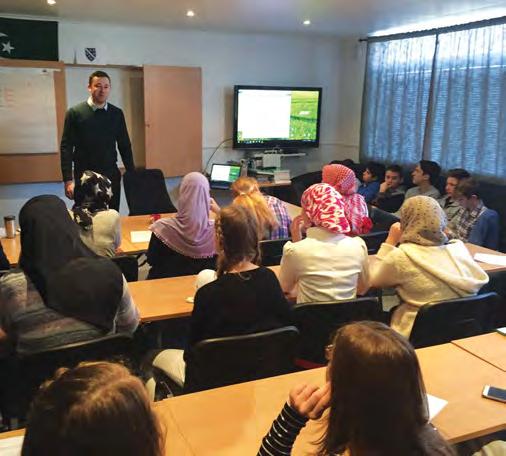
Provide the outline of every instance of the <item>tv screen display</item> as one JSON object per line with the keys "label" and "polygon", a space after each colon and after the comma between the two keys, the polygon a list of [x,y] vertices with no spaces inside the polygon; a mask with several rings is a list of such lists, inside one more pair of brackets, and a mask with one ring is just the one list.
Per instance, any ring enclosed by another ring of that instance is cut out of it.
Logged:
{"label": "tv screen display", "polygon": [[245,149],[262,149],[276,147],[283,149],[311,147],[318,147],[322,88],[248,86],[240,85],[234,87],[234,148]]}

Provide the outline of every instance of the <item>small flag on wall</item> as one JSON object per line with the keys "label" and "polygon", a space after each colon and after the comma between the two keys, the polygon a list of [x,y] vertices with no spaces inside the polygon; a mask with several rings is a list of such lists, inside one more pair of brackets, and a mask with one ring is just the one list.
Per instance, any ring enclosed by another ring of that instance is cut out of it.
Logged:
{"label": "small flag on wall", "polygon": [[106,54],[106,50],[103,46],[99,47],[94,43],[87,43],[87,46],[83,46],[76,49],[76,63],[83,64],[93,64],[100,65],[108,63]]}
{"label": "small flag on wall", "polygon": [[15,59],[36,60],[59,61],[58,48],[58,24],[54,21],[47,21],[25,20],[5,18],[0,18],[0,58]]}

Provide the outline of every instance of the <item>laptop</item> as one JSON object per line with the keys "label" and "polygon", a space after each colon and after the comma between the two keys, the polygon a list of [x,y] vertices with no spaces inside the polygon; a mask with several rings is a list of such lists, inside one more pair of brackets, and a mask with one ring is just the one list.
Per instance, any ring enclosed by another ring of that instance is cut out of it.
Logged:
{"label": "laptop", "polygon": [[231,184],[237,180],[240,176],[241,170],[241,165],[216,164],[212,165],[210,180],[210,187],[214,189],[230,189]]}

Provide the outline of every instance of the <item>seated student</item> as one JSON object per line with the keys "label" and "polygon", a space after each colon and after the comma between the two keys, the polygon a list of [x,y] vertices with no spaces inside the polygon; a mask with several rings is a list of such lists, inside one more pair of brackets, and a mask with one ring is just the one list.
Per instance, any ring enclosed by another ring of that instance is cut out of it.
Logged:
{"label": "seated student", "polygon": [[356,193],[355,174],[351,169],[339,164],[331,164],[323,166],[322,173],[322,182],[330,185],[336,189],[342,196],[344,205],[344,212],[351,229],[350,232],[351,235],[358,235],[368,233],[372,226],[372,222],[368,216],[368,210],[367,205],[363,196]]}
{"label": "seated student", "polygon": [[496,250],[498,249],[499,239],[499,217],[497,212],[486,207],[480,198],[479,183],[473,179],[463,179],[457,186],[454,191],[454,198],[463,209],[459,214],[456,219],[450,236],[466,242]]}
{"label": "seated student", "polygon": [[396,212],[401,206],[404,200],[404,196],[406,192],[406,188],[402,185],[402,168],[398,165],[389,165],[386,169],[385,180],[381,184],[377,196],[372,202],[373,205],[386,212]]}
{"label": "seated student", "polygon": [[74,219],[81,229],[80,234],[82,240],[88,247],[100,256],[113,257],[121,243],[121,238],[120,215],[115,209],[109,209],[109,203],[112,196],[111,182],[107,177],[92,171],[85,171],[81,178],[81,190],[83,197],[82,203],[72,208]]}
{"label": "seated student", "polygon": [[[297,296],[297,303],[318,302],[352,299],[368,290],[368,252],[364,241],[359,237],[346,236],[350,231],[350,226],[344,214],[344,203],[340,194],[330,184],[313,184],[304,192],[301,199],[302,214],[293,220],[291,229],[293,242],[287,242],[284,247],[279,276],[282,289],[288,294]],[[306,238],[302,239],[302,229],[306,230]]]}
{"label": "seated student", "polygon": [[309,419],[318,420],[326,409],[331,409],[324,424],[324,434],[320,440],[317,454],[355,456],[367,455],[424,456],[451,456],[457,454],[429,422],[427,398],[418,360],[415,351],[406,339],[400,336],[383,324],[375,322],[357,322],[340,328],[328,348],[329,362],[327,369],[327,383],[321,387],[303,383],[291,389],[288,401],[263,440],[258,455],[263,456],[285,456],[291,454],[296,437]]}
{"label": "seated student", "polygon": [[401,302],[392,316],[391,327],[406,337],[409,337],[418,311],[421,306],[444,300],[458,298],[476,294],[489,280],[488,276],[474,259],[461,241],[448,241],[445,231],[446,219],[445,214],[435,199],[424,196],[415,196],[404,202],[400,212],[400,222],[392,225],[388,236],[376,255],[376,262],[371,271],[371,286],[379,288],[394,287]]}
{"label": "seated student", "polygon": [[256,216],[260,232],[260,239],[268,239],[272,240],[279,239],[288,238],[290,234],[289,230],[291,219],[283,202],[277,198],[269,195],[263,195],[260,191],[258,183],[255,179],[248,177],[240,177],[231,186],[231,190],[234,197],[233,204],[238,204],[251,209]]}
{"label": "seated student", "polygon": [[366,202],[369,203],[374,199],[379,191],[380,187],[380,183],[383,179],[385,170],[384,165],[374,162],[369,162],[366,166],[366,168],[362,175],[363,183],[358,187],[357,193],[361,195],[365,198]]}
{"label": "seated student", "polygon": [[248,334],[282,327],[291,324],[290,306],[285,298],[275,274],[268,268],[259,266],[260,256],[258,242],[258,232],[255,217],[249,209],[234,204],[222,209],[215,222],[218,255],[216,279],[199,288],[194,299],[194,307],[191,317],[188,347],[185,351],[179,350],[164,350],[153,360],[153,365],[163,370],[176,382],[182,386],[185,378],[185,371],[191,367],[193,345],[202,340],[213,338]]}
{"label": "seated student", "polygon": [[214,235],[214,222],[208,218],[211,205],[209,182],[201,173],[191,172],[184,177],[180,187],[178,203],[178,211],[176,217],[160,219],[151,225],[152,234],[147,253],[147,260],[151,267],[149,272],[148,279],[196,274],[203,269],[215,267],[215,257],[216,253]]}
{"label": "seated student", "polygon": [[10,345],[20,355],[82,341],[92,340],[110,333],[124,332],[133,334],[139,322],[138,312],[130,296],[127,284],[119,269],[111,260],[98,257],[80,239],[77,226],[72,220],[63,201],[55,196],[43,195],[31,199],[22,208],[20,214],[21,242],[20,269],[13,270],[0,279],[0,331],[5,333],[4,340],[0,340],[0,345]]}
{"label": "seated student", "polygon": [[415,196],[421,195],[431,197],[437,199],[440,197],[440,193],[433,185],[437,183],[441,170],[440,166],[436,162],[427,160],[421,160],[416,166],[412,173],[412,181],[415,186],[407,190],[405,196],[405,200]]}
{"label": "seated student", "polygon": [[78,456],[98,455],[123,456],[161,456],[164,452],[164,439],[158,419],[152,410],[147,394],[141,381],[135,377],[122,365],[106,362],[85,362],[72,369],[59,369],[52,380],[45,382],[31,404],[21,455],[26,456],[50,455],[57,456],[71,455]]}
{"label": "seated student", "polygon": [[446,194],[439,199],[439,203],[443,209],[446,215],[449,229],[453,229],[456,221],[462,208],[454,198],[454,190],[461,180],[471,177],[465,169],[457,168],[449,170],[447,174],[445,190]]}

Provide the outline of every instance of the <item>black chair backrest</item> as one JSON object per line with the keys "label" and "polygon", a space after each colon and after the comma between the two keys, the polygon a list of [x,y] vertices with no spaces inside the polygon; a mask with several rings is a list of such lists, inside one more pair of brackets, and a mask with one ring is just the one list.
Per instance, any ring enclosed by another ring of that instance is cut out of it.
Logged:
{"label": "black chair backrest", "polygon": [[173,204],[167,191],[164,177],[161,169],[142,169],[138,170],[130,171],[125,172],[123,182],[124,184],[125,194],[129,208],[129,215],[144,215],[164,213],[172,213],[177,211]]}
{"label": "black chair backrest", "polygon": [[410,336],[410,340],[414,347],[418,348],[451,342],[453,340],[474,336],[493,331],[496,327],[498,319],[500,302],[499,297],[495,292],[483,294],[439,302],[422,306],[418,312]]}
{"label": "black chair backrest", "polygon": [[368,255],[373,255],[377,253],[382,243],[384,242],[388,235],[388,231],[380,231],[376,232],[372,232],[365,234],[359,235],[365,241],[368,251]]}
{"label": "black chair backrest", "polygon": [[399,222],[399,218],[393,214],[382,210],[376,207],[368,205],[369,212],[369,216],[373,222],[373,226],[371,232],[388,231],[393,223]]}
{"label": "black chair backrest", "polygon": [[263,266],[268,266],[279,265],[280,263],[283,252],[283,248],[286,242],[291,239],[285,238],[284,239],[270,240],[266,240],[260,241],[261,260]]}
{"label": "black chair backrest", "polygon": [[127,281],[128,282],[134,282],[138,280],[138,267],[137,258],[133,256],[127,255],[123,255],[119,256],[113,257],[111,259],[119,268]]}
{"label": "black chair backrest", "polygon": [[384,211],[391,213],[398,211],[402,205],[404,201],[405,195],[403,194],[398,194],[388,198],[380,199],[375,203],[378,208]]}
{"label": "black chair backrest", "polygon": [[272,330],[246,335],[218,338],[201,341],[194,346],[191,351],[191,357],[186,366],[185,392],[193,392],[287,373],[293,371],[294,353],[299,332],[293,325]]}
{"label": "black chair backrest", "polygon": [[337,301],[325,303],[305,303],[294,306],[293,311],[295,325],[300,330],[300,335],[297,353],[298,358],[318,364],[325,364],[325,348],[330,342],[331,337],[338,328],[350,322],[367,320],[376,321],[384,321],[381,305],[376,297],[364,297],[345,301]]}
{"label": "black chair backrest", "polygon": [[292,178],[291,181],[292,193],[292,197],[289,202],[295,205],[300,206],[301,197],[303,193],[307,188],[316,183],[320,183],[322,180],[322,170],[319,171],[311,172],[300,175]]}
{"label": "black chair backrest", "polygon": [[16,416],[21,417],[25,416],[32,398],[42,383],[53,376],[56,370],[61,367],[73,367],[83,361],[98,361],[109,360],[114,361],[121,360],[128,364],[131,360],[130,355],[133,349],[133,341],[132,336],[124,334],[112,334],[94,340],[74,343],[18,357],[12,364],[12,369],[9,375],[9,385],[13,388],[12,395]]}

